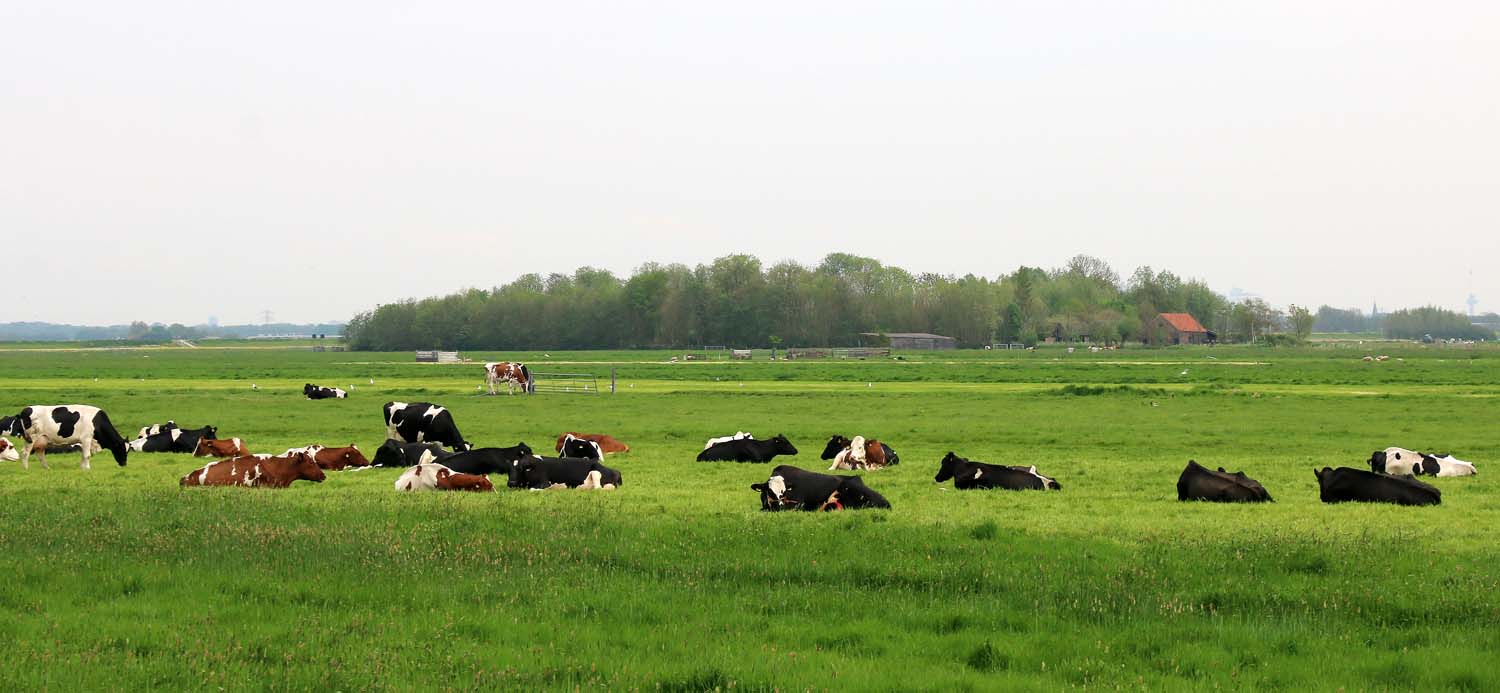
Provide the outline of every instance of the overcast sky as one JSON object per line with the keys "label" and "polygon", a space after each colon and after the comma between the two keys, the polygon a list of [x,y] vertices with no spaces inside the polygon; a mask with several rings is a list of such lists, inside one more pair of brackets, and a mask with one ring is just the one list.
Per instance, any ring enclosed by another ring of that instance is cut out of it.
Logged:
{"label": "overcast sky", "polygon": [[592,265],[625,275],[645,261],[697,263],[734,252],[813,263],[831,250],[863,254],[915,271],[995,276],[1021,265],[1056,267],[1078,252],[1105,258],[1123,277],[1143,264],[1258,294],[1272,303],[1394,308],[1431,303],[1462,311],[1471,283],[1484,311],[1500,306],[1500,2],[981,2],[715,3],[67,2],[0,3],[0,232],[7,300],[0,302],[0,322],[259,322],[263,308],[288,321],[341,320],[376,304]]}

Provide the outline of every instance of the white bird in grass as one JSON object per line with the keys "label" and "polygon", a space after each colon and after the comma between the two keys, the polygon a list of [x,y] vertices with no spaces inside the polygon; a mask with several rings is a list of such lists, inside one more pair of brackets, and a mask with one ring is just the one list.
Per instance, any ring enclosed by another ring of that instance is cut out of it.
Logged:
{"label": "white bird in grass", "polygon": [[373,380],[375,379],[371,378],[369,380],[369,384],[373,385],[375,381]]}
{"label": "white bird in grass", "polygon": [[1185,369],[1179,373],[1179,377],[1181,376],[1185,376],[1189,373],[1188,369]]}

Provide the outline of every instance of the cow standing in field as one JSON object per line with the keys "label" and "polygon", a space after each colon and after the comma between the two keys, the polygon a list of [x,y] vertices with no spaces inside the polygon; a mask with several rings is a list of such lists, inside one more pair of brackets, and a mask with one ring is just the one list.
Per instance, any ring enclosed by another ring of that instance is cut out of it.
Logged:
{"label": "cow standing in field", "polygon": [[979,489],[1036,490],[1061,490],[1061,486],[1056,480],[1040,474],[1035,466],[1005,466],[972,461],[959,457],[951,451],[940,461],[940,469],[933,481],[940,483],[953,478],[955,488],[960,490]]}
{"label": "cow standing in field", "polygon": [[889,509],[891,505],[882,495],[867,486],[859,476],[831,475],[808,471],[789,465],[778,465],[764,484],[751,484],[750,489],[760,492],[763,511],[801,510],[806,511],[827,511],[848,509],[877,508]]}
{"label": "cow standing in field", "polygon": [[22,468],[29,469],[29,458],[33,450],[37,450],[43,466],[48,467],[44,453],[48,446],[78,444],[82,454],[81,468],[90,470],[90,459],[97,445],[110,451],[118,465],[125,466],[129,449],[125,440],[115,428],[104,410],[88,405],[34,405],[25,408],[15,416],[10,429],[25,441],[21,451]]}
{"label": "cow standing in field", "polygon": [[1257,481],[1246,476],[1243,472],[1228,473],[1221,466],[1216,473],[1191,460],[1180,476],[1177,486],[1180,501],[1195,500],[1217,502],[1265,502],[1273,500],[1263,486]]}
{"label": "cow standing in field", "polygon": [[278,488],[285,488],[298,479],[319,483],[327,479],[323,471],[309,454],[297,453],[288,456],[263,458],[254,456],[243,456],[211,463],[182,477],[180,481],[180,486],[232,486]]}
{"label": "cow standing in field", "polygon": [[397,491],[465,491],[490,492],[495,489],[492,483],[486,476],[456,472],[441,464],[431,463],[417,465],[408,469],[395,481],[394,486]]}
{"label": "cow standing in field", "polygon": [[798,451],[783,434],[763,441],[751,439],[739,439],[718,443],[699,453],[696,458],[697,461],[728,461],[761,463],[768,462],[778,455],[797,455]]}
{"label": "cow standing in field", "polygon": [[472,449],[472,445],[464,440],[448,410],[438,405],[422,402],[405,403],[392,401],[383,406],[384,420],[387,426],[387,438],[409,443],[430,442],[442,443],[457,452]]}
{"label": "cow standing in field", "polygon": [[629,453],[630,449],[628,445],[606,434],[601,434],[570,432],[565,432],[557,437],[555,449],[560,454],[563,450],[565,441],[570,437],[592,442],[598,444],[601,454]]}
{"label": "cow standing in field", "polygon": [[484,364],[486,372],[486,381],[491,395],[497,394],[496,387],[498,383],[505,382],[508,393],[513,395],[517,386],[524,395],[533,392],[531,374],[528,367],[522,363],[502,362],[489,362]]}

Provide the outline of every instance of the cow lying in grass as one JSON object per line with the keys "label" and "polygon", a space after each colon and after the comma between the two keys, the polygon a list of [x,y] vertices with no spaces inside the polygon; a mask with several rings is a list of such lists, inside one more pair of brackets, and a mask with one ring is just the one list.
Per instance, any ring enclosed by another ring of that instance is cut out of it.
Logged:
{"label": "cow lying in grass", "polygon": [[715,444],[701,452],[696,457],[697,461],[728,461],[761,463],[768,462],[778,455],[797,455],[798,451],[784,435],[778,435],[770,439],[762,441],[748,438],[731,440]]}
{"label": "cow lying in grass", "polygon": [[290,448],[281,455],[286,456],[300,452],[311,455],[319,467],[326,470],[339,471],[353,467],[365,467],[371,464],[353,442],[344,447],[327,447],[315,444],[299,448]]}
{"label": "cow lying in grass", "polygon": [[182,477],[180,481],[180,486],[234,486],[276,488],[285,488],[298,479],[321,483],[326,477],[322,469],[318,467],[312,456],[305,453],[296,453],[281,457],[260,458],[248,455],[211,463]]}
{"label": "cow lying in grass", "polygon": [[820,458],[833,461],[828,470],[842,469],[846,470],[867,469],[879,469],[899,463],[899,456],[890,447],[875,439],[866,440],[863,436],[856,436],[852,439],[839,435],[835,435],[830,438]]}
{"label": "cow lying in grass", "polygon": [[1035,466],[1005,466],[972,461],[959,457],[951,451],[940,461],[940,469],[934,480],[937,484],[953,478],[955,487],[960,490],[979,489],[1036,490],[1061,490],[1061,486],[1056,480],[1039,473]]}
{"label": "cow lying in grass", "polygon": [[561,457],[583,459],[602,460],[604,453],[601,445],[595,441],[574,437],[568,433],[557,448]]}
{"label": "cow lying in grass", "polygon": [[431,463],[416,465],[406,470],[394,483],[396,491],[465,491],[488,492],[495,490],[492,483],[486,476],[456,472],[441,464]]}
{"label": "cow lying in grass", "polygon": [[517,462],[511,469],[508,482],[508,487],[538,490],[560,486],[570,488],[612,490],[622,485],[622,477],[619,471],[606,467],[596,460],[572,458],[549,458],[530,456]]}
{"label": "cow lying in grass", "polygon": [[225,440],[219,440],[204,437],[199,439],[193,453],[193,457],[221,457],[219,458],[246,456],[250,454],[240,438],[233,438]]}
{"label": "cow lying in grass", "polygon": [[799,510],[806,511],[829,511],[847,509],[880,508],[888,509],[892,506],[882,495],[865,485],[861,476],[831,475],[808,471],[789,465],[779,465],[772,470],[772,474],[764,484],[751,484],[750,489],[760,493],[763,511]]}
{"label": "cow lying in grass", "polygon": [[1320,498],[1324,503],[1355,502],[1384,502],[1405,505],[1438,505],[1441,501],[1441,491],[1434,487],[1406,476],[1393,476],[1357,469],[1345,467],[1334,469],[1326,467],[1314,471],[1320,487]]}
{"label": "cow lying in grass", "polygon": [[566,432],[558,436],[555,448],[557,452],[562,453],[564,445],[568,438],[580,439],[597,443],[602,454],[628,453],[630,449],[628,445],[606,434],[601,434],[570,432]]}
{"label": "cow lying in grass", "polygon": [[486,475],[490,474],[509,475],[514,465],[520,460],[532,456],[532,450],[523,441],[516,446],[508,448],[481,448],[444,456],[439,463],[455,472],[467,474]]}
{"label": "cow lying in grass", "polygon": [[1446,477],[1475,475],[1477,471],[1473,464],[1447,455],[1438,456],[1398,447],[1389,447],[1384,450],[1379,450],[1372,453],[1369,463],[1372,472],[1397,476],[1412,475],[1418,476],[1422,475]]}
{"label": "cow lying in grass", "polygon": [[437,443],[408,443],[393,439],[387,439],[376,451],[372,461],[372,466],[390,468],[403,468],[441,460],[454,454]]}
{"label": "cow lying in grass", "polygon": [[1265,502],[1273,500],[1263,486],[1257,481],[1246,476],[1242,471],[1230,474],[1221,467],[1216,471],[1210,470],[1190,460],[1177,482],[1178,496],[1180,501],[1194,500],[1216,502]]}
{"label": "cow lying in grass", "polygon": [[735,440],[748,439],[755,439],[751,433],[741,431],[729,436],[711,438],[706,441],[703,449],[706,450],[718,444]]}

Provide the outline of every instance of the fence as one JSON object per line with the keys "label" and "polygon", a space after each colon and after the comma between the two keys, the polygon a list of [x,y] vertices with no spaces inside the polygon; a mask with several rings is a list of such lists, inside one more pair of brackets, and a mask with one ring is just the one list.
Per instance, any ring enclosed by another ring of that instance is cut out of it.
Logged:
{"label": "fence", "polygon": [[871,357],[882,357],[889,356],[892,351],[888,348],[842,348],[820,349],[797,349],[787,349],[786,358],[790,360],[814,358],[836,358],[845,359],[852,358],[861,359]]}
{"label": "fence", "polygon": [[540,394],[554,393],[559,394],[599,394],[598,377],[591,374],[567,373],[547,373],[533,372],[530,392]]}
{"label": "fence", "polygon": [[430,363],[460,363],[459,352],[455,351],[415,351],[415,358],[416,362]]}

